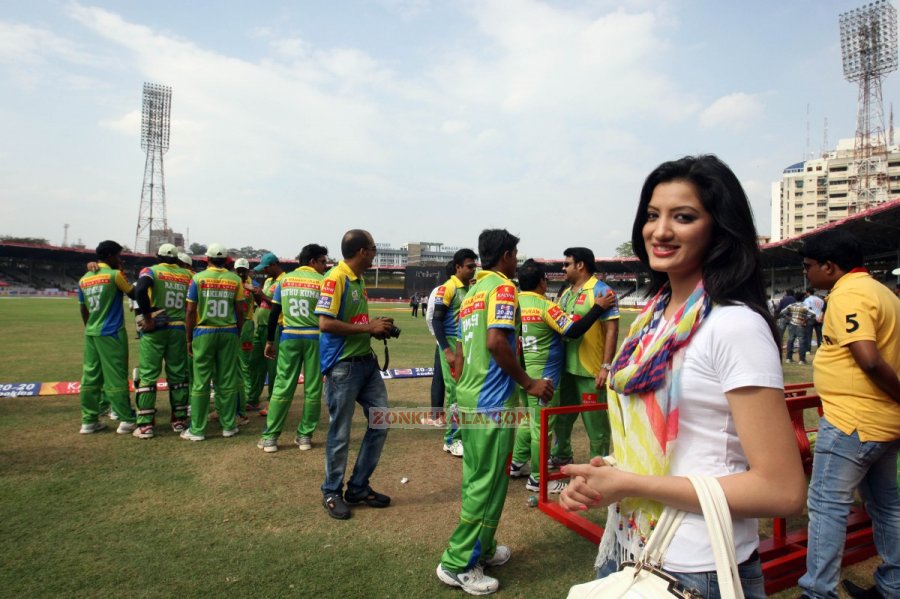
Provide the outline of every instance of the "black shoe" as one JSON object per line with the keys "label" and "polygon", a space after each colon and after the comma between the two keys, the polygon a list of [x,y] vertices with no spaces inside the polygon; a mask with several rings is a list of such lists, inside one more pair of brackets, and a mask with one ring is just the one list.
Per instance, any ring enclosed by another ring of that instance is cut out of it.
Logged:
{"label": "black shoe", "polygon": [[865,589],[848,580],[844,580],[842,584],[847,593],[854,599],[883,599],[883,595],[879,592],[875,586],[868,589]]}
{"label": "black shoe", "polygon": [[323,505],[328,513],[333,518],[343,520],[351,518],[351,513],[347,505],[339,493],[331,493],[324,496],[323,501]]}
{"label": "black shoe", "polygon": [[389,506],[391,499],[389,496],[376,492],[369,487],[367,494],[356,497],[347,494],[345,498],[347,502],[354,505],[364,503],[369,507],[378,508],[384,508]]}

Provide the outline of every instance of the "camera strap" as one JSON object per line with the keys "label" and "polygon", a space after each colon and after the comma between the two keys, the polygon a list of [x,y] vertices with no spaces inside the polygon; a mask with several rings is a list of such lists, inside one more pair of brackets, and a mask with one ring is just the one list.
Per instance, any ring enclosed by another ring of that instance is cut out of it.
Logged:
{"label": "camera strap", "polygon": [[[387,338],[383,340],[384,346],[384,367],[379,369],[383,372],[387,372],[389,365],[389,350]],[[377,357],[376,359],[376,366],[377,364]]]}

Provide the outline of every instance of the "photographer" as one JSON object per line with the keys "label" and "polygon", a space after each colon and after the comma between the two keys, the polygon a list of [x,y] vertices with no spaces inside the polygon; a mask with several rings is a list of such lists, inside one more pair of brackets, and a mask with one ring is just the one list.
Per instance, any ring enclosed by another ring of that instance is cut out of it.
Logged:
{"label": "photographer", "polygon": [[323,505],[330,516],[337,519],[348,519],[351,515],[347,504],[362,504],[381,509],[389,505],[391,497],[375,492],[369,485],[369,480],[378,462],[387,434],[385,429],[367,428],[345,495],[343,488],[352,418],[357,401],[368,416],[370,408],[387,408],[387,392],[371,347],[370,338],[386,339],[395,329],[392,318],[380,318],[370,321],[363,272],[372,266],[377,250],[373,238],[367,231],[356,229],[346,232],[341,243],[342,260],[325,276],[315,313],[319,318],[321,367],[325,377],[325,398],[331,420],[326,443],[326,478],[322,485]]}

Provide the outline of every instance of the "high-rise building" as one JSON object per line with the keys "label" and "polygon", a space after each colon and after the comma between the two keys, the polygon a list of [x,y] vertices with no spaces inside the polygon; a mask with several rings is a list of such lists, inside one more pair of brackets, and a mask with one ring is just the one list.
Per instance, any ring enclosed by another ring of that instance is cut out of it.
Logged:
{"label": "high-rise building", "polygon": [[836,149],[820,157],[791,165],[784,169],[781,181],[772,184],[771,221],[772,241],[793,237],[831,222],[847,217],[867,207],[880,204],[900,196],[900,146],[891,146],[887,148],[886,176],[878,177],[879,185],[870,192],[870,198],[864,203],[860,201],[851,183],[858,176],[854,156],[854,139],[840,140]]}

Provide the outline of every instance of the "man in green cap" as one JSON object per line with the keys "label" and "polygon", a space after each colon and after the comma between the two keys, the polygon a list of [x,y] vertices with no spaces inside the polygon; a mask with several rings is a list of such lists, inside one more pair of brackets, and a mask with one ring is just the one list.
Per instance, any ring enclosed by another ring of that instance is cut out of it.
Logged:
{"label": "man in green cap", "polygon": [[[278,345],[280,341],[280,331],[276,331],[274,346],[274,352],[275,358],[267,359],[265,351],[268,335],[268,323],[271,306],[271,299],[274,293],[274,286],[285,274],[277,256],[273,253],[267,253],[261,258],[260,263],[252,270],[263,273],[267,276],[261,288],[253,287],[253,294],[258,307],[254,315],[256,325],[250,364],[251,387],[247,400],[248,409],[259,409],[260,399],[264,387],[267,383],[270,398],[275,382]],[[280,319],[278,324],[283,325],[283,319]]]}

